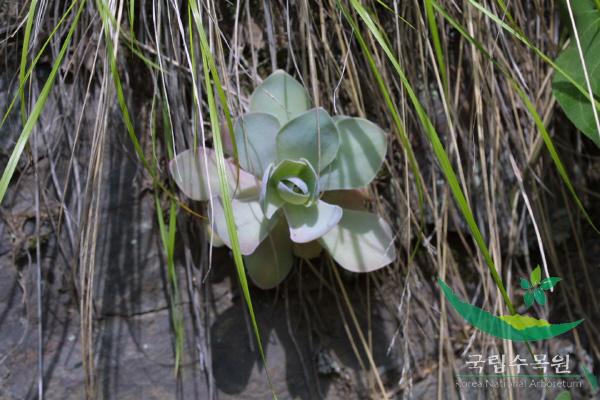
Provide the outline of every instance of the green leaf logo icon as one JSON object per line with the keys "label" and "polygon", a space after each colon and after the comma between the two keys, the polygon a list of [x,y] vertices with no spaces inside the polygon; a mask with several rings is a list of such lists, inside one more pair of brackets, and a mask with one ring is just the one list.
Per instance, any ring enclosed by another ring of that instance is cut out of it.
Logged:
{"label": "green leaf logo icon", "polygon": [[550,277],[541,281],[541,288],[544,290],[549,290],[555,287],[557,283],[562,279],[558,277]]}
{"label": "green leaf logo icon", "polygon": [[530,273],[530,281],[524,278],[520,278],[520,285],[521,289],[525,290],[524,297],[524,303],[526,308],[531,307],[534,303],[538,303],[540,305],[545,305],[547,302],[547,297],[544,291],[552,290],[561,279],[558,277],[549,277],[542,280],[541,277],[541,268],[539,265]]}
{"label": "green leaf logo icon", "polygon": [[526,308],[532,307],[530,306],[533,305],[534,301],[534,297],[533,292],[529,291],[527,291],[524,296],[524,301]]}
{"label": "green leaf logo icon", "polygon": [[532,272],[530,276],[531,283],[533,286],[537,286],[540,283],[541,279],[541,269],[539,265],[532,271]]}
{"label": "green leaf logo icon", "polygon": [[538,288],[534,290],[533,295],[536,302],[541,305],[545,305],[546,303],[546,296],[541,288]]}
{"label": "green leaf logo icon", "polygon": [[[573,329],[580,324],[583,320],[557,324],[552,324],[545,320],[535,318],[523,315],[500,316],[496,316],[482,309],[462,300],[439,278],[438,283],[442,290],[443,294],[452,307],[470,324],[481,331],[496,337],[513,341],[535,341],[548,339],[565,333]],[[536,296],[546,301],[544,291],[539,285],[536,290],[528,290],[525,296],[532,304]]]}

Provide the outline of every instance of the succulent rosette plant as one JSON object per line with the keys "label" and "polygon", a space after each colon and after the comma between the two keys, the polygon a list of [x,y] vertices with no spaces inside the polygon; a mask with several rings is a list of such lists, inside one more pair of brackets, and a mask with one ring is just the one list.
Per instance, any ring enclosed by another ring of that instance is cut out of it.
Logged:
{"label": "succulent rosette plant", "polygon": [[[305,88],[287,73],[277,70],[255,89],[250,99],[250,112],[239,117],[234,124],[234,135],[237,145],[239,169],[232,159],[227,159],[228,184],[231,188],[233,213],[241,250],[249,276],[259,288],[273,288],[287,276],[293,265],[293,253],[304,258],[316,257],[324,248],[341,267],[354,272],[370,272],[390,264],[396,256],[392,231],[387,222],[377,215],[366,211],[360,199],[361,191],[375,178],[384,160],[387,147],[386,133],[367,119],[342,116],[331,117],[323,108],[311,108],[310,98]],[[211,148],[202,148],[180,152],[170,164],[170,172],[181,191],[192,200],[210,201],[210,229],[215,245],[221,243],[231,248],[219,187],[215,153]]]}

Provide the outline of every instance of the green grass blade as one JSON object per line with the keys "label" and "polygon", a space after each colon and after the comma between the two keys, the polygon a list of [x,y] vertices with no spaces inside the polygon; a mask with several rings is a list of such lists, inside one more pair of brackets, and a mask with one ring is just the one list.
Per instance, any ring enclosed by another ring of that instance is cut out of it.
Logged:
{"label": "green grass blade", "polygon": [[420,102],[417,95],[408,80],[394,53],[388,45],[383,32],[379,30],[362,4],[357,0],[349,0],[352,6],[367,27],[390,61],[401,81],[410,99],[428,138],[458,207],[466,221],[477,245],[482,253],[494,281],[499,290],[510,313],[515,315],[516,311],[509,297],[482,235],[478,227],[450,161],[438,134]]}
{"label": "green grass blade", "polygon": [[433,10],[432,0],[424,0],[425,9],[430,32],[435,52],[437,62],[442,82],[444,94],[447,98],[449,91],[449,84],[444,54],[439,34],[439,30],[437,24],[436,17]]}
{"label": "green grass blade", "polygon": [[46,102],[54,84],[57,73],[68,50],[72,38],[79,21],[79,19],[86,3],[86,0],[82,0],[78,10],[71,25],[55,61],[54,62],[50,73],[34,105],[31,113],[27,119],[20,135],[0,179],[0,205],[3,200],[19,160],[31,134],[44,108]]}
{"label": "green grass blade", "polygon": [[37,0],[31,0],[27,18],[23,42],[21,54],[19,77],[20,89],[19,89],[21,101],[21,113],[22,123],[26,125],[27,118],[25,89],[26,81],[25,76],[27,61],[27,57],[29,53],[29,48],[31,40],[31,33],[36,10],[37,8]]}
{"label": "green grass blade", "polygon": [[[172,198],[170,199],[169,218],[169,226],[165,224],[160,201],[158,186],[154,184],[155,188],[154,195],[156,212],[160,235],[166,257],[167,265],[167,277],[170,287],[169,292],[171,319],[175,340],[175,374],[177,375],[182,364],[181,359],[183,354],[185,341],[185,333],[182,306],[175,266],[175,245],[177,202]],[[155,170],[158,170],[158,166],[156,135],[156,128],[154,111],[156,100],[156,95],[152,101],[150,116],[151,122],[151,135],[154,165]],[[169,140],[166,142],[167,152],[171,156],[172,152]],[[165,134],[172,134],[170,125],[165,127]]]}
{"label": "green grass blade", "polygon": [[[69,16],[77,1],[73,1],[69,6],[63,15],[55,25],[33,60],[23,79],[20,79],[20,83],[16,94],[6,110],[0,123],[0,129],[3,127],[14,106],[19,98],[27,82],[39,60],[43,55],[45,50],[50,43],[56,33],[65,21],[68,16]],[[21,103],[24,104],[23,100]]]}
{"label": "green grass blade", "polygon": [[151,171],[150,167],[143,152],[142,148],[135,132],[134,126],[128,108],[124,94],[118,70],[116,57],[114,49],[118,48],[118,44],[114,43],[110,33],[113,19],[107,4],[102,0],[98,0],[96,4],[104,26],[106,49],[106,54],[109,60],[109,65],[116,91],[118,103],[122,113],[122,117],[135,151],[146,170]]}
{"label": "green grass blade", "polygon": [[[220,189],[228,232],[231,242],[231,246],[237,273],[242,291],[249,313],[260,356],[265,366],[265,370],[273,398],[276,398],[269,371],[263,347],[259,328],[256,318],[250,293],[234,219],[227,175],[216,100],[212,90],[216,90],[222,102],[226,103],[226,99],[221,85],[216,67],[209,44],[204,31],[204,26],[196,4],[193,0],[189,4],[200,42],[201,57],[203,61],[203,66],[207,100],[209,107],[210,120],[213,133],[214,150],[216,155]],[[227,114],[226,104],[222,104],[223,108]]]}
{"label": "green grass blade", "polygon": [[153,184],[157,186],[181,207],[191,214],[201,219],[205,219],[205,217],[197,213],[181,202],[173,192],[165,185],[157,174],[157,172],[148,161],[145,156],[135,130],[133,122],[126,101],[118,69],[116,54],[114,50],[118,48],[113,42],[110,32],[111,24],[116,24],[116,20],[103,0],[97,0],[96,5],[104,27],[106,50],[106,55],[109,61],[109,65],[117,95],[118,102],[126,129],[135,151],[144,169],[150,174]]}
{"label": "green grass blade", "polygon": [[177,203],[171,199],[169,211],[169,222],[168,227],[165,223],[157,190],[154,195],[155,199],[155,205],[161,240],[164,248],[167,261],[167,276],[170,286],[169,294],[170,298],[172,324],[175,335],[175,374],[178,374],[181,364],[181,358],[183,353],[185,340],[184,333],[184,327],[182,311],[174,260],[176,225]]}
{"label": "green grass blade", "polygon": [[516,25],[515,21],[513,17],[509,11],[507,6],[504,1],[505,0],[496,0],[496,2],[506,17],[513,26]]}
{"label": "green grass blade", "polygon": [[577,206],[580,210],[591,227],[599,234],[600,230],[595,225],[576,192],[574,187],[562,162],[555,147],[551,137],[534,105],[520,86],[514,80],[510,80],[511,84],[516,91],[526,107],[534,121],[540,133],[548,151],[557,169],[560,176],[570,193]]}

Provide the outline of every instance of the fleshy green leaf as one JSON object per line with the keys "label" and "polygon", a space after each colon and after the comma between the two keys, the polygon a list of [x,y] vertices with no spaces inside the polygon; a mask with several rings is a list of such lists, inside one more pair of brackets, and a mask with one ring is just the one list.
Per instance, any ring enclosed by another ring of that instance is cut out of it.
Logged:
{"label": "fleshy green leaf", "polygon": [[332,229],[339,222],[342,217],[342,208],[338,206],[332,205],[319,200],[318,202],[309,207],[287,204],[283,208],[290,230],[290,234],[291,240],[297,243],[306,243],[319,238]]}
{"label": "fleshy green leaf", "polygon": [[344,118],[337,121],[336,125],[340,136],[340,147],[335,159],[323,172],[320,179],[322,190],[352,189],[365,187],[374,179],[384,160],[387,148],[386,133],[375,124],[365,119],[357,118]]}
{"label": "fleshy green leaf", "polygon": [[521,278],[520,281],[520,286],[521,288],[526,290],[531,288],[531,285],[527,279],[523,278]]}
{"label": "fleshy green leaf", "polygon": [[303,159],[298,161],[288,160],[283,160],[276,166],[269,165],[263,177],[260,197],[260,201],[266,216],[269,218],[285,203],[308,206],[313,204],[317,200],[319,192],[317,175],[313,168],[307,160]]}
{"label": "fleshy green leaf", "polygon": [[206,223],[205,226],[206,233],[210,239],[210,241],[213,247],[222,247],[226,245],[224,241],[211,229],[210,223]]}
{"label": "fleshy green leaf", "polygon": [[262,179],[266,167],[276,159],[276,138],[279,131],[280,125],[277,119],[272,114],[258,113],[250,113],[242,116],[235,123],[234,130],[238,153],[240,167],[257,177]]}
{"label": "fleshy green leaf", "polygon": [[314,108],[300,115],[282,127],[277,138],[277,150],[278,160],[295,160],[306,159],[314,168],[318,172],[322,170],[334,160],[338,151],[340,144],[340,139],[338,131],[333,121],[327,112],[321,108]]}
{"label": "fleshy green leaf", "polygon": [[[205,201],[220,194],[219,182],[215,154],[213,150],[208,148],[199,148],[198,151],[187,150],[180,153],[171,161],[169,166],[171,175],[179,188],[186,196],[193,200],[201,201]],[[238,168],[230,161],[226,160],[226,165],[228,177],[228,182],[230,186],[230,193],[239,198],[246,198],[256,196],[259,192],[260,188],[258,180],[253,176],[247,172]],[[239,170],[239,184],[236,188],[236,175]],[[206,150],[206,159],[204,156]]]}
{"label": "fleshy green leaf", "polygon": [[341,120],[350,118],[352,118],[346,115],[333,115],[332,117],[332,121],[333,119],[334,123],[336,123]]}
{"label": "fleshy green leaf", "polygon": [[533,291],[533,295],[536,302],[541,305],[545,305],[546,303],[546,296],[542,289],[540,288],[538,288]]}
{"label": "fleshy green leaf", "polygon": [[268,236],[258,247],[253,254],[245,257],[245,264],[249,275],[252,280],[259,288],[266,289],[270,289],[275,287],[283,281],[289,273],[293,265],[292,244],[288,234],[286,225],[284,221],[280,220],[279,222]]}
{"label": "fleshy green leaf", "polygon": [[250,111],[255,112],[268,113],[274,115],[279,121],[281,125],[283,125],[310,108],[311,101],[307,91],[301,84],[288,74],[282,70],[278,70],[273,73],[258,86],[253,93],[250,100]]}
{"label": "fleshy green leaf", "polygon": [[298,161],[288,160],[281,161],[274,169],[269,179],[272,184],[276,186],[281,182],[288,183],[295,183],[296,186],[300,186],[304,188],[302,191],[310,195],[310,199],[313,200],[317,197],[319,191],[317,174],[313,167],[308,160],[302,158]]}
{"label": "fleshy green leaf", "polygon": [[561,282],[561,278],[557,277],[550,277],[543,280],[542,280],[540,285],[543,290],[549,290],[556,286],[556,285],[560,280]]}
{"label": "fleshy green leaf", "polygon": [[[593,93],[597,100],[600,99],[600,57],[597,56],[600,52],[600,11],[592,1],[588,0],[571,1],[584,59]],[[553,81],[553,93],[564,112],[575,126],[594,141],[598,145],[600,145],[600,137],[595,123],[591,101],[571,82],[557,69]],[[574,39],[571,44],[564,50],[556,60],[556,65],[562,70],[568,72],[573,80],[582,87],[587,88],[581,61]]]}
{"label": "fleshy green leaf", "polygon": [[531,272],[530,279],[532,286],[536,286],[540,283],[541,279],[541,269],[539,265]]}
{"label": "fleshy green leaf", "polygon": [[321,253],[323,249],[320,243],[317,240],[306,243],[293,243],[293,248],[294,254],[298,257],[309,260],[318,257]]}
{"label": "fleshy green leaf", "polygon": [[371,197],[367,189],[355,189],[353,190],[346,190],[328,191],[323,193],[322,200],[332,204],[338,205],[344,209],[349,209],[361,211],[367,211],[366,204],[371,201]]}
{"label": "fleshy green leaf", "polygon": [[524,295],[524,303],[527,309],[528,308],[532,306],[534,301],[534,296],[532,291],[527,291]]}
{"label": "fleshy green leaf", "polygon": [[[277,219],[267,220],[257,200],[246,200],[232,199],[233,214],[235,221],[235,225],[238,235],[241,254],[246,255],[252,254],[269,233],[277,221]],[[229,236],[223,208],[223,204],[221,198],[215,198],[212,203],[213,207],[214,229],[215,232],[230,249],[231,243]]]}
{"label": "fleshy green leaf", "polygon": [[289,203],[295,205],[304,205],[309,201],[310,195],[308,191],[308,187],[304,181],[299,178],[295,177],[288,177],[283,179],[277,183],[277,187],[278,193],[285,203]]}
{"label": "fleshy green leaf", "polygon": [[271,175],[274,168],[274,164],[270,164],[265,171],[262,181],[260,194],[259,201],[266,217],[266,218],[271,219],[274,214],[283,206],[284,202],[279,195],[276,189],[273,185],[269,185],[269,179]]}
{"label": "fleshy green leaf", "polygon": [[392,263],[396,257],[396,250],[393,242],[394,238],[391,227],[381,218],[374,214],[366,212],[344,209],[342,218],[339,223],[319,240],[322,245],[343,268],[353,272],[371,272]]}

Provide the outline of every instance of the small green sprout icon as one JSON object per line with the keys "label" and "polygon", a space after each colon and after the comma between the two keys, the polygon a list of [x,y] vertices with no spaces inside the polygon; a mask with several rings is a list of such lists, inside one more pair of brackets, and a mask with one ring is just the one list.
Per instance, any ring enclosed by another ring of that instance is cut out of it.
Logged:
{"label": "small green sprout icon", "polygon": [[530,307],[536,302],[540,305],[545,305],[547,300],[544,292],[551,289],[562,279],[558,277],[549,277],[541,280],[541,269],[539,265],[531,272],[530,281],[524,278],[520,278],[520,285],[522,289],[526,290],[524,297],[524,301],[526,308]]}

